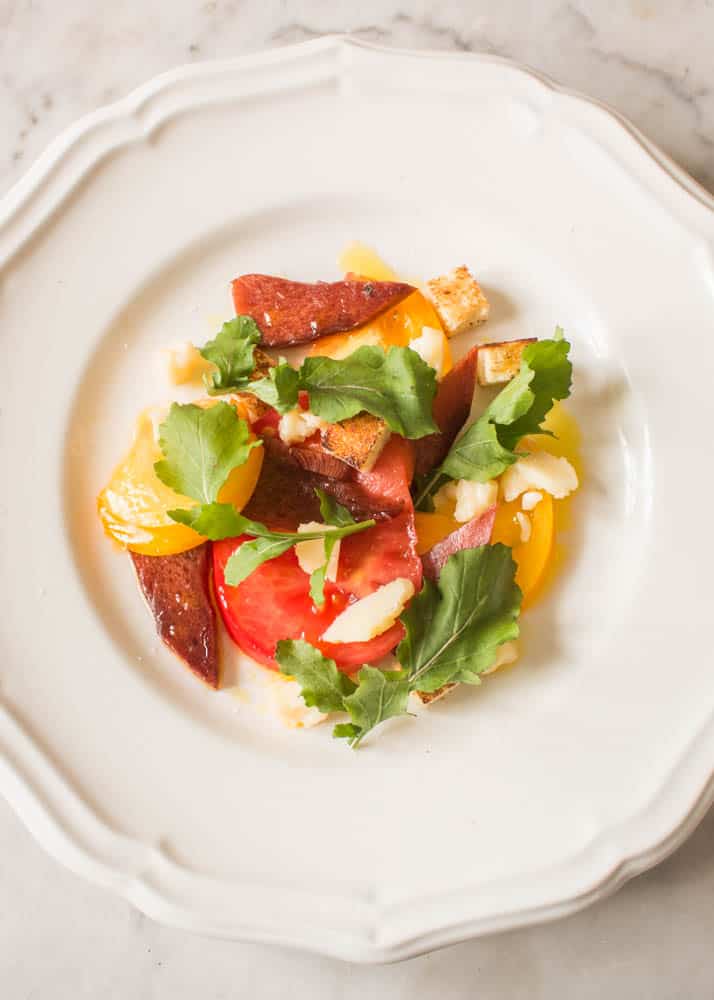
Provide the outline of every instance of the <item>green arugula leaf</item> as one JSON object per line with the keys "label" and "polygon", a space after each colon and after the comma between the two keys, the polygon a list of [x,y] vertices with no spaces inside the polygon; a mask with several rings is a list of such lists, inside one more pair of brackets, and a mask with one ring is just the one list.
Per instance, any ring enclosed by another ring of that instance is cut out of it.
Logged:
{"label": "green arugula leaf", "polygon": [[334,532],[325,533],[324,542],[325,562],[310,574],[310,592],[311,598],[317,607],[321,608],[324,604],[324,584],[327,570],[335,545],[338,540]]}
{"label": "green arugula leaf", "polygon": [[245,388],[255,367],[254,354],[254,346],[260,342],[261,334],[256,322],[250,316],[238,316],[223,324],[221,331],[199,351],[203,358],[215,365],[218,370],[203,377],[209,395],[216,395]]}
{"label": "green arugula leaf", "polygon": [[[347,508],[341,505],[331,496],[319,488],[315,488],[315,492],[320,502],[320,510],[325,524],[337,527],[343,527],[357,523],[354,519]],[[313,571],[310,577],[310,590],[311,598],[317,607],[322,607],[324,603],[324,584],[327,570],[334,547],[339,538],[333,532],[325,534],[324,546],[325,558],[324,564]]]}
{"label": "green arugula leaf", "polygon": [[208,504],[213,503],[232,470],[245,463],[252,448],[261,445],[260,441],[252,440],[249,426],[228,403],[218,402],[207,409],[191,404],[172,404],[168,416],[160,426],[160,446],[165,458],[154,465],[155,472],[161,481],[181,495]]}
{"label": "green arugula leaf", "polygon": [[238,513],[232,504],[214,502],[187,509],[179,509],[168,511],[169,517],[173,520],[188,526],[207,539],[214,541],[235,537],[248,532],[250,527],[255,527],[256,522],[252,522]]}
{"label": "green arugula leaf", "polygon": [[298,403],[299,385],[299,373],[284,358],[280,358],[278,364],[271,368],[268,376],[252,381],[249,386],[249,391],[280,413],[284,413],[294,408]]}
{"label": "green arugula leaf", "polygon": [[367,734],[380,723],[390,718],[407,714],[408,697],[411,689],[409,679],[403,671],[384,671],[368,666],[363,666],[358,675],[357,689],[343,700],[344,706],[351,716],[352,723],[350,729],[346,730],[342,727],[334,727],[333,736],[348,738],[352,747],[356,748]]}
{"label": "green arugula leaf", "polygon": [[357,746],[368,732],[388,718],[406,714],[408,696],[410,688],[406,673],[402,671],[385,672],[366,665],[360,669],[356,683],[339,670],[334,662],[304,640],[282,640],[277,645],[275,657],[283,674],[294,677],[301,686],[301,694],[307,706],[313,706],[326,713],[348,712],[352,722],[335,725],[333,736],[348,738],[353,747]]}
{"label": "green arugula leaf", "polygon": [[376,522],[372,519],[338,528],[328,527],[310,532],[274,532],[258,522],[253,522],[244,519],[246,523],[239,535],[243,533],[255,536],[253,540],[242,543],[228,559],[224,572],[226,583],[230,586],[237,586],[262,563],[278,556],[300,542],[316,539],[324,540],[326,549],[331,550],[337,540],[362,531],[374,526]]}
{"label": "green arugula leaf", "polygon": [[538,341],[527,346],[523,353],[522,364],[528,367],[534,374],[529,386],[533,399],[529,409],[505,428],[500,435],[501,442],[507,447],[514,448],[522,436],[532,434],[543,433],[541,425],[556,400],[566,399],[570,394],[572,382],[572,364],[569,359],[570,343],[564,339]]}
{"label": "green arugula leaf", "polygon": [[458,551],[447,560],[436,583],[426,580],[423,587],[400,617],[407,633],[397,649],[397,659],[406,671],[411,689],[430,692],[449,682],[478,683],[478,675],[493,664],[499,644],[518,637],[521,592],[515,582],[515,567],[510,548],[499,544]]}
{"label": "green arugula leaf", "polygon": [[400,670],[383,671],[370,666],[362,666],[355,681],[347,681],[332,661],[306,642],[287,640],[278,644],[276,656],[283,672],[294,676],[301,685],[306,704],[315,705],[323,712],[348,712],[351,722],[337,724],[332,732],[335,737],[347,739],[356,748],[369,732],[386,719],[407,714],[408,698],[411,691],[433,692],[446,683],[480,684],[480,675],[494,664],[500,644],[518,637],[521,593],[515,582],[516,567],[509,548],[499,544],[457,552],[448,559],[436,584],[426,579],[423,588],[400,617],[407,633],[397,649]]}
{"label": "green arugula leaf", "polygon": [[345,738],[351,741],[357,738],[361,732],[360,728],[352,723],[338,723],[333,728],[332,734],[334,738]]}
{"label": "green arugula leaf", "polygon": [[439,430],[432,417],[432,404],[436,389],[435,371],[410,348],[391,347],[387,352],[377,346],[363,346],[344,359],[336,360],[324,357],[307,357],[299,371],[300,387],[308,392],[311,410],[329,423],[335,423],[366,411],[385,420],[391,430],[409,438],[419,438]]}
{"label": "green arugula leaf", "polygon": [[430,499],[446,479],[466,479],[484,482],[497,477],[519,458],[514,449],[524,435],[547,433],[540,426],[555,401],[569,397],[572,376],[572,365],[568,356],[570,345],[564,338],[534,342],[524,349],[520,371],[492,401],[480,417],[455,441],[441,466],[432,474],[414,486],[415,508],[429,510]]}
{"label": "green arugula leaf", "polygon": [[355,523],[355,520],[347,508],[337,502],[332,496],[328,494],[320,488],[315,488],[315,493],[319,499],[321,516],[326,524],[332,525],[340,527]]}
{"label": "green arugula leaf", "polygon": [[243,542],[229,558],[224,569],[225,582],[230,586],[237,586],[265,562],[278,557],[296,544],[296,539],[290,534],[281,536],[277,533],[273,535],[257,537],[249,541]]}
{"label": "green arugula leaf", "polygon": [[315,647],[303,640],[281,640],[277,645],[275,656],[283,674],[295,677],[301,686],[303,699],[308,707],[316,707],[320,711],[326,713],[344,711],[344,699],[356,690],[356,685],[343,673],[337,667],[334,660],[326,658]]}

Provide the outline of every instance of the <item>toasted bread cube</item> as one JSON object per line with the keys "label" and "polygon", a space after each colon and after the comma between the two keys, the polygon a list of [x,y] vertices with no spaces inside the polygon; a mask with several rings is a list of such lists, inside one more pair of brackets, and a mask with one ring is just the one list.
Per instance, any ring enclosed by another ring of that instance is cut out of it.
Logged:
{"label": "toasted bread cube", "polygon": [[423,705],[428,705],[442,698],[457,686],[456,683],[449,682],[432,692],[415,691],[415,695]]}
{"label": "toasted bread cube", "polygon": [[480,386],[490,386],[508,383],[520,370],[523,351],[528,344],[535,342],[536,338],[494,343],[479,346],[477,358],[477,376]]}
{"label": "toasted bread cube", "polygon": [[387,425],[382,419],[367,413],[362,413],[336,424],[330,424],[323,429],[321,436],[324,449],[345,463],[363,472],[370,472],[390,437],[390,431]]}
{"label": "toasted bread cube", "polygon": [[456,335],[484,322],[488,318],[490,306],[487,299],[478,283],[466,266],[460,266],[445,275],[427,281],[426,292],[432,301],[440,319],[445,332],[450,337]]}

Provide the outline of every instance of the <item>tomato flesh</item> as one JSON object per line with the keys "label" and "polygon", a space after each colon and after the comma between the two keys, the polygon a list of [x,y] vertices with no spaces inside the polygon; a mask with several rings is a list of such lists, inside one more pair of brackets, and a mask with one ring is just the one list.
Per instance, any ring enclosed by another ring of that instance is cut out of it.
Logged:
{"label": "tomato flesh", "polygon": [[377,662],[389,653],[403,637],[403,627],[398,622],[382,634],[367,642],[351,643],[323,643],[318,639],[349,602],[350,591],[330,582],[325,583],[325,602],[321,610],[313,604],[309,591],[309,577],[299,566],[293,549],[263,564],[236,588],[226,585],[224,574],[225,565],[231,555],[247,538],[243,537],[213,543],[215,594],[227,631],[244,652],[266,666],[277,669],[274,654],[279,639],[305,639],[335,661],[341,670],[348,672],[365,663]]}
{"label": "tomato flesh", "polygon": [[416,535],[409,488],[413,467],[413,454],[409,444],[396,435],[391,438],[371,472],[357,475],[360,484],[377,495],[404,501],[403,513],[380,521],[373,527],[342,540],[337,581],[325,583],[325,601],[322,608],[317,608],[310,597],[308,576],[300,567],[293,549],[259,567],[237,587],[226,585],[224,573],[225,565],[234,551],[246,540],[245,536],[214,543],[214,586],[217,602],[228,632],[242,650],[262,664],[276,669],[275,648],[280,639],[305,639],[335,661],[340,670],[350,672],[365,663],[376,663],[394,649],[404,634],[403,626],[398,621],[380,635],[366,642],[324,644],[319,638],[346,606],[398,577],[410,579],[417,592],[421,587],[422,565],[416,549]]}

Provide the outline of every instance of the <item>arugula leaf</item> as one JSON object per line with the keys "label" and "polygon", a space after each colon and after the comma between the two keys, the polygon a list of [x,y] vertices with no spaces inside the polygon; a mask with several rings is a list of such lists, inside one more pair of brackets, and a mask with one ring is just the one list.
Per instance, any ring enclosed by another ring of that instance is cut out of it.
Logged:
{"label": "arugula leaf", "polygon": [[230,586],[237,586],[265,562],[278,557],[295,545],[297,540],[290,534],[281,536],[277,533],[273,535],[256,537],[249,541],[243,542],[239,547],[229,558],[224,569],[225,582]]}
{"label": "arugula leaf", "polygon": [[413,351],[403,347],[392,347],[386,352],[377,346],[363,346],[344,359],[336,360],[324,357],[307,357],[299,371],[300,387],[308,391],[311,411],[330,423],[335,423],[366,411],[385,420],[391,430],[409,438],[419,438],[439,430],[432,417],[432,403],[436,389],[435,371]]}
{"label": "arugula leaf", "polygon": [[480,417],[455,441],[441,466],[429,477],[419,482],[414,491],[416,507],[421,510],[429,509],[429,500],[446,479],[466,479],[484,482],[498,476],[519,458],[514,449],[524,435],[547,433],[540,426],[555,401],[567,398],[570,392],[572,368],[568,355],[570,344],[562,338],[535,342],[524,349],[520,371],[492,401]]}
{"label": "arugula leaf", "polygon": [[258,522],[253,522],[241,515],[232,504],[215,502],[187,509],[176,509],[168,512],[169,517],[173,520],[193,528],[197,533],[210,540],[215,541],[235,537],[248,532],[251,528],[262,527]]}
{"label": "arugula leaf", "polygon": [[203,379],[210,394],[215,395],[233,391],[249,391],[282,414],[297,406],[299,390],[308,391],[312,411],[332,424],[366,411],[384,419],[392,431],[410,438],[419,438],[439,430],[432,418],[432,403],[436,390],[435,371],[415,352],[406,347],[393,347],[385,352],[381,347],[364,346],[342,360],[319,357],[305,358],[298,372],[282,357],[264,378],[251,380],[255,367],[254,348],[261,338],[260,331],[253,319],[247,316],[238,316],[223,325],[220,332],[200,350],[201,355],[218,368]]}
{"label": "arugula leaf", "polygon": [[307,706],[313,706],[326,713],[349,712],[352,722],[335,725],[333,732],[334,737],[347,737],[353,747],[357,747],[365,735],[381,722],[395,716],[406,714],[409,686],[406,674],[402,671],[385,672],[369,666],[361,667],[356,683],[339,670],[334,662],[304,640],[282,640],[277,645],[275,657],[283,673],[295,678],[301,686],[301,694]]}
{"label": "arugula leaf", "polygon": [[[311,575],[311,588],[315,590],[316,603],[323,603],[322,591],[324,576],[331,553],[337,540],[373,527],[376,522],[372,519],[357,523],[353,519],[339,527],[330,527],[310,532],[279,532],[273,531],[260,522],[244,517],[231,504],[213,502],[186,509],[177,509],[167,512],[173,520],[191,527],[199,534],[213,541],[245,535],[253,536],[252,540],[244,542],[230,557],[225,568],[225,580],[228,585],[236,586],[265,561],[275,558],[300,542],[323,538],[326,552],[326,561],[323,567]],[[321,579],[315,576],[322,570]]]}
{"label": "arugula leaf", "polygon": [[160,446],[165,458],[154,465],[155,472],[160,480],[179,494],[207,504],[213,503],[232,470],[245,463],[252,448],[261,445],[259,441],[253,440],[247,423],[238,416],[234,408],[225,402],[219,402],[208,408],[203,408],[193,404],[172,404],[168,416],[160,426]]}
{"label": "arugula leaf", "polygon": [[241,533],[257,536],[251,541],[242,543],[227,561],[224,572],[226,583],[230,586],[236,586],[256,569],[262,563],[278,556],[300,542],[315,539],[324,539],[326,550],[337,540],[362,531],[374,526],[376,522],[372,519],[350,524],[340,528],[327,528],[310,532],[274,532],[258,522],[249,522]]}
{"label": "arugula leaf", "polygon": [[336,537],[334,532],[327,532],[324,537],[324,546],[325,560],[323,564],[312,572],[310,576],[310,592],[311,598],[317,607],[321,608],[324,604],[324,584],[327,570],[335,545],[339,539]]}
{"label": "arugula leaf", "polygon": [[540,427],[556,400],[566,399],[570,394],[572,379],[572,364],[569,359],[570,343],[564,339],[538,341],[527,346],[523,353],[522,363],[530,368],[534,373],[529,388],[533,398],[530,408],[503,431],[500,436],[502,443],[507,447],[513,448],[522,437],[529,434],[544,433]]}
{"label": "arugula leaf", "polygon": [[338,723],[333,728],[332,734],[334,738],[345,738],[351,741],[360,735],[361,729],[352,723]]}
{"label": "arugula leaf", "polygon": [[[319,488],[315,488],[315,493],[319,499],[321,515],[325,524],[337,527],[343,527],[357,523],[354,519],[347,508],[341,505],[332,497]],[[333,532],[325,534],[324,545],[325,560],[323,564],[312,572],[310,578],[310,590],[311,598],[317,607],[322,607],[324,603],[324,585],[327,569],[336,543],[339,539]]]}
{"label": "arugula leaf", "polygon": [[282,640],[277,644],[275,658],[284,674],[295,677],[301,686],[303,699],[308,707],[314,706],[324,713],[344,711],[344,699],[356,690],[356,686],[345,674],[338,670],[334,660],[326,658],[315,647],[303,640]]}
{"label": "arugula leaf", "polygon": [[387,719],[407,714],[408,697],[411,689],[409,679],[403,671],[384,671],[368,666],[363,666],[358,675],[358,684],[356,690],[342,701],[351,718],[352,722],[350,729],[346,730],[342,727],[336,727],[332,735],[347,737],[351,746],[356,748],[368,732]]}
{"label": "arugula leaf", "polygon": [[298,403],[299,385],[299,373],[284,358],[280,358],[278,364],[271,368],[268,376],[252,381],[249,386],[249,391],[280,413],[284,413],[294,408]]}
{"label": "arugula leaf", "polygon": [[521,593],[515,582],[515,565],[509,547],[499,544],[456,552],[443,567],[438,583],[425,580],[423,588],[400,617],[406,633],[396,652],[401,670],[383,671],[364,665],[348,691],[334,663],[307,643],[287,641],[279,644],[276,656],[283,672],[293,675],[302,687],[307,705],[315,704],[322,711],[347,711],[352,721],[336,725],[332,735],[348,739],[355,748],[367,734],[384,720],[407,713],[408,698],[411,691],[433,692],[446,683],[480,684],[480,674],[494,664],[500,644],[518,637]]}
{"label": "arugula leaf", "polygon": [[261,334],[256,322],[250,316],[238,316],[224,324],[220,332],[199,351],[203,358],[215,365],[218,371],[204,375],[204,382],[210,395],[215,395],[244,388],[248,383],[255,366],[254,357],[254,346],[260,342]]}
{"label": "arugula leaf", "polygon": [[328,494],[320,488],[315,488],[315,493],[319,499],[321,515],[325,523],[339,527],[356,523],[348,509],[336,501],[332,496]]}
{"label": "arugula leaf", "polygon": [[334,548],[334,541],[329,546],[329,555],[328,552],[328,542],[326,538],[325,545],[326,560],[324,564],[313,571],[310,575],[310,597],[316,607],[322,608],[325,602],[324,585],[329,558]]}
{"label": "arugula leaf", "polygon": [[477,676],[493,664],[499,644],[519,636],[518,616],[520,612],[521,592],[515,582],[515,567],[510,548],[499,543],[458,551],[447,560],[436,583],[426,580],[423,587],[400,617],[407,633],[397,649],[397,659],[407,672],[410,688],[430,692],[449,682],[479,683]]}

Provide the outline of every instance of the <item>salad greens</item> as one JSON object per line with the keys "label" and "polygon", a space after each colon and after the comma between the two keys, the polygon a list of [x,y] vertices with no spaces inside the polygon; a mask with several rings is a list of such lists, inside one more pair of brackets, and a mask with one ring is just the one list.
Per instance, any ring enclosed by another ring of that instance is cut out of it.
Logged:
{"label": "salad greens", "polygon": [[308,392],[311,411],[329,423],[336,423],[365,411],[383,419],[394,432],[409,438],[419,438],[438,431],[432,415],[432,404],[436,389],[436,372],[414,351],[405,347],[391,347],[385,352],[381,347],[363,346],[342,360],[319,357],[307,357],[299,370],[300,386]]}
{"label": "salad greens", "polygon": [[171,518],[192,528],[207,539],[215,541],[246,535],[252,536],[252,540],[244,543],[233,553],[226,564],[224,572],[226,583],[231,586],[237,586],[261,564],[280,555],[300,542],[318,539],[324,539],[326,552],[326,562],[323,573],[329,560],[327,549],[331,552],[337,540],[363,531],[377,523],[372,519],[333,528],[328,526],[309,532],[280,532],[271,530],[262,523],[243,516],[231,504],[213,503],[187,509],[178,509],[168,512]]}
{"label": "salad greens", "polygon": [[[327,570],[335,545],[340,536],[334,530],[325,534],[324,543],[324,563],[310,574],[310,596],[316,606],[322,607],[324,603],[324,583]],[[333,498],[317,487],[315,491],[320,503],[320,510],[325,524],[338,528],[343,528],[355,524],[354,519],[347,508],[341,505]]]}
{"label": "salad greens", "polygon": [[409,347],[392,347],[387,350],[376,346],[362,346],[341,361],[319,356],[306,358],[299,369],[294,369],[283,357],[263,378],[255,378],[254,348],[261,338],[259,328],[249,316],[239,316],[224,325],[216,337],[200,350],[201,355],[219,369],[205,377],[208,393],[215,395],[239,391],[250,392],[283,414],[297,405],[300,390],[308,393],[311,411],[331,424],[365,411],[383,419],[393,431],[409,438],[419,438],[438,431],[432,415],[432,404],[436,391],[436,376],[433,368]]}
{"label": "salad greens", "polygon": [[320,503],[327,526],[323,529],[305,533],[273,531],[261,523],[241,515],[232,504],[218,501],[219,492],[234,468],[245,463],[252,448],[260,445],[260,441],[250,440],[250,428],[230,404],[220,401],[207,408],[189,404],[172,404],[169,414],[160,427],[160,445],[165,458],[154,465],[155,471],[160,480],[180,494],[198,502],[197,506],[168,511],[172,520],[187,525],[204,537],[213,541],[245,535],[252,536],[252,540],[240,546],[226,563],[225,578],[229,585],[236,586],[262,563],[278,556],[301,541],[325,539],[326,564],[314,573],[310,589],[316,602],[322,603],[324,577],[331,553],[337,540],[374,526],[374,519],[355,523],[348,511],[320,491]]}
{"label": "salad greens", "polygon": [[447,479],[464,479],[484,482],[497,477],[519,458],[514,450],[521,438],[529,434],[546,433],[541,426],[554,401],[568,398],[572,377],[572,365],[568,357],[570,344],[562,338],[562,331],[557,327],[555,338],[531,343],[524,349],[520,371],[498,394],[477,420],[455,441],[440,467],[416,486],[414,500],[416,509],[429,509],[431,497]]}
{"label": "salad greens", "polygon": [[211,396],[246,388],[255,367],[254,349],[261,339],[260,329],[252,318],[247,316],[238,316],[223,324],[221,331],[199,351],[203,358],[216,366],[217,372],[207,373],[204,377],[204,385]]}
{"label": "salad greens", "polygon": [[206,504],[213,504],[232,470],[246,462],[252,449],[262,443],[253,439],[248,424],[237,416],[235,409],[226,402],[218,402],[207,409],[193,404],[172,404],[168,415],[159,428],[159,443],[165,458],[154,465],[155,473],[161,481],[179,494]]}
{"label": "salad greens", "polygon": [[518,637],[521,593],[515,582],[515,567],[509,547],[499,544],[457,551],[446,563],[437,582],[425,581],[423,588],[400,617],[406,633],[396,652],[400,668],[390,672],[363,665],[355,681],[341,675],[335,663],[303,640],[285,640],[277,644],[276,657],[283,673],[293,676],[300,683],[305,703],[324,712],[348,712],[351,722],[336,725],[332,735],[347,738],[352,746],[357,746],[366,734],[387,718],[406,714],[408,697],[411,691],[433,692],[447,683],[479,684],[482,673],[494,664],[500,644]]}

